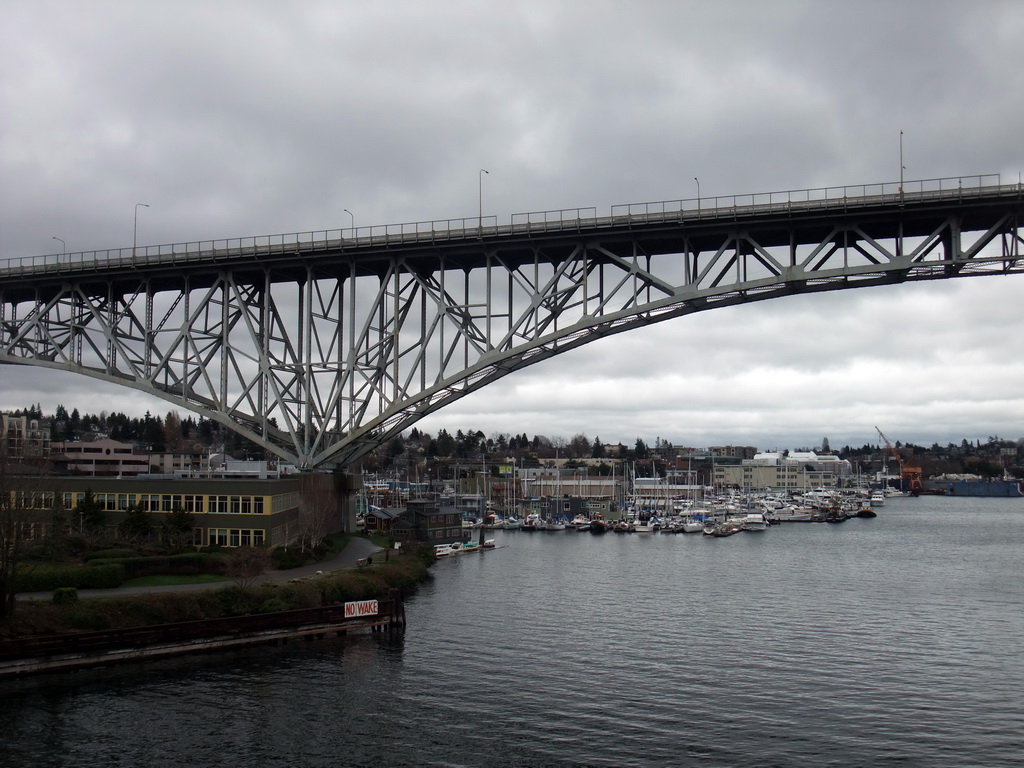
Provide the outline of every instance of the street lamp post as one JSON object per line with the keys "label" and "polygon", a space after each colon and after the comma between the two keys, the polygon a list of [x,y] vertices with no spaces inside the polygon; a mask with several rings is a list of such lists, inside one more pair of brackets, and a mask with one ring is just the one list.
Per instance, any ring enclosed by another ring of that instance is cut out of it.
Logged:
{"label": "street lamp post", "polygon": [[899,187],[901,198],[903,197],[904,179],[904,174],[905,168],[903,160],[903,132],[901,129],[900,134],[900,144],[899,148],[900,156],[900,187]]}
{"label": "street lamp post", "polygon": [[698,212],[700,211],[701,205],[701,200],[700,185],[698,177],[694,176],[694,181],[696,182],[697,190],[697,194]]}
{"label": "street lamp post", "polygon": [[[900,207],[903,208],[905,200],[904,195],[904,176],[905,168],[903,160],[903,131],[900,129],[900,183],[899,187],[900,203]],[[899,237],[897,245],[898,251],[898,256],[902,256],[904,251],[903,230],[903,223],[902,216],[899,225]]]}
{"label": "street lamp post", "polygon": [[137,216],[139,207],[151,207],[147,204],[137,203],[136,202],[135,206],[133,233],[133,264],[135,260],[137,245]]}
{"label": "street lamp post", "polygon": [[351,227],[353,231],[353,240],[356,236],[355,231],[355,227],[354,216],[349,209],[343,209],[344,212],[348,213],[351,219]]}
{"label": "street lamp post", "polygon": [[61,238],[55,236],[51,238],[58,241],[62,242],[62,257],[66,257],[66,245],[65,241]]}
{"label": "street lamp post", "polygon": [[482,234],[482,175],[490,173],[485,169],[480,169],[478,176],[479,180],[479,212],[478,227]]}

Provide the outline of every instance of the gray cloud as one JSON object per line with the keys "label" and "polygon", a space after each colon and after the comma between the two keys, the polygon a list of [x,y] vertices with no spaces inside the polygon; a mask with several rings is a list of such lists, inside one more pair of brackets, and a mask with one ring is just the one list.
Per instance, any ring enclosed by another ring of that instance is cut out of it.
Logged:
{"label": "gray cloud", "polygon": [[[349,226],[348,208],[361,225],[476,215],[480,167],[486,212],[504,221],[515,212],[694,197],[697,177],[704,196],[896,180],[902,129],[907,179],[996,172],[1011,180],[1023,169],[1024,74],[1018,64],[1024,9],[1017,2],[775,2],[550,2],[480,3],[190,2],[0,2],[0,259],[53,252],[60,236],[71,250],[130,246],[136,202],[151,205],[139,213],[139,242],[162,243]],[[705,313],[600,342],[521,372],[428,418],[423,427],[596,436],[609,440],[661,437],[682,444],[749,442],[763,447],[873,441],[876,422],[893,438],[923,442],[1024,435],[1018,277],[954,281],[795,298]],[[0,407],[76,405],[83,410],[167,411],[168,405],[86,379],[19,367],[2,367]]]}

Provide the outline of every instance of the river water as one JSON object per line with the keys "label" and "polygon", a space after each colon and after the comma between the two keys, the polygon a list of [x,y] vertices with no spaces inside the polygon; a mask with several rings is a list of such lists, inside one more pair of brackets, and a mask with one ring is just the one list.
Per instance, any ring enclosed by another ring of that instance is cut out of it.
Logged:
{"label": "river water", "polygon": [[0,766],[56,767],[225,766],[700,766],[1018,766],[1024,756],[1024,499],[935,498],[891,499],[872,520],[854,519],[841,524],[789,524],[721,539],[697,535],[496,532],[498,549],[441,560],[427,583],[407,603],[408,628],[403,637],[365,635],[0,683]]}

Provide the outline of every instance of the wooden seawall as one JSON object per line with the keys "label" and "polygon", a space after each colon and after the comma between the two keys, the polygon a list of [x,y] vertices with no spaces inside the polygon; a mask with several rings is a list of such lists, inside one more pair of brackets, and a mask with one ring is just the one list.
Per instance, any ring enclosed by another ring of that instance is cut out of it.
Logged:
{"label": "wooden seawall", "polygon": [[[342,635],[354,630],[401,631],[405,626],[404,606],[400,598],[392,597],[379,600],[273,613],[167,624],[128,629],[36,636],[0,640],[0,678],[85,668],[147,659],[213,651],[249,645],[280,642],[295,637],[320,637],[331,633]],[[365,606],[374,602],[376,610],[371,613]]]}

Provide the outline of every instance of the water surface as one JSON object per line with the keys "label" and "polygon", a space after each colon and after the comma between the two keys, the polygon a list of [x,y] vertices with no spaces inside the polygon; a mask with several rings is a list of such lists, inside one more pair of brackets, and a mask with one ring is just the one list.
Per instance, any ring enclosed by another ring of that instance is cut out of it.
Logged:
{"label": "water surface", "polygon": [[540,766],[1019,766],[1024,746],[1024,499],[921,498],[891,500],[873,520],[854,519],[841,524],[790,524],[722,539],[696,535],[497,532],[498,549],[444,560],[407,605],[408,630],[403,637],[368,635],[0,683],[0,765],[7,766]]}

